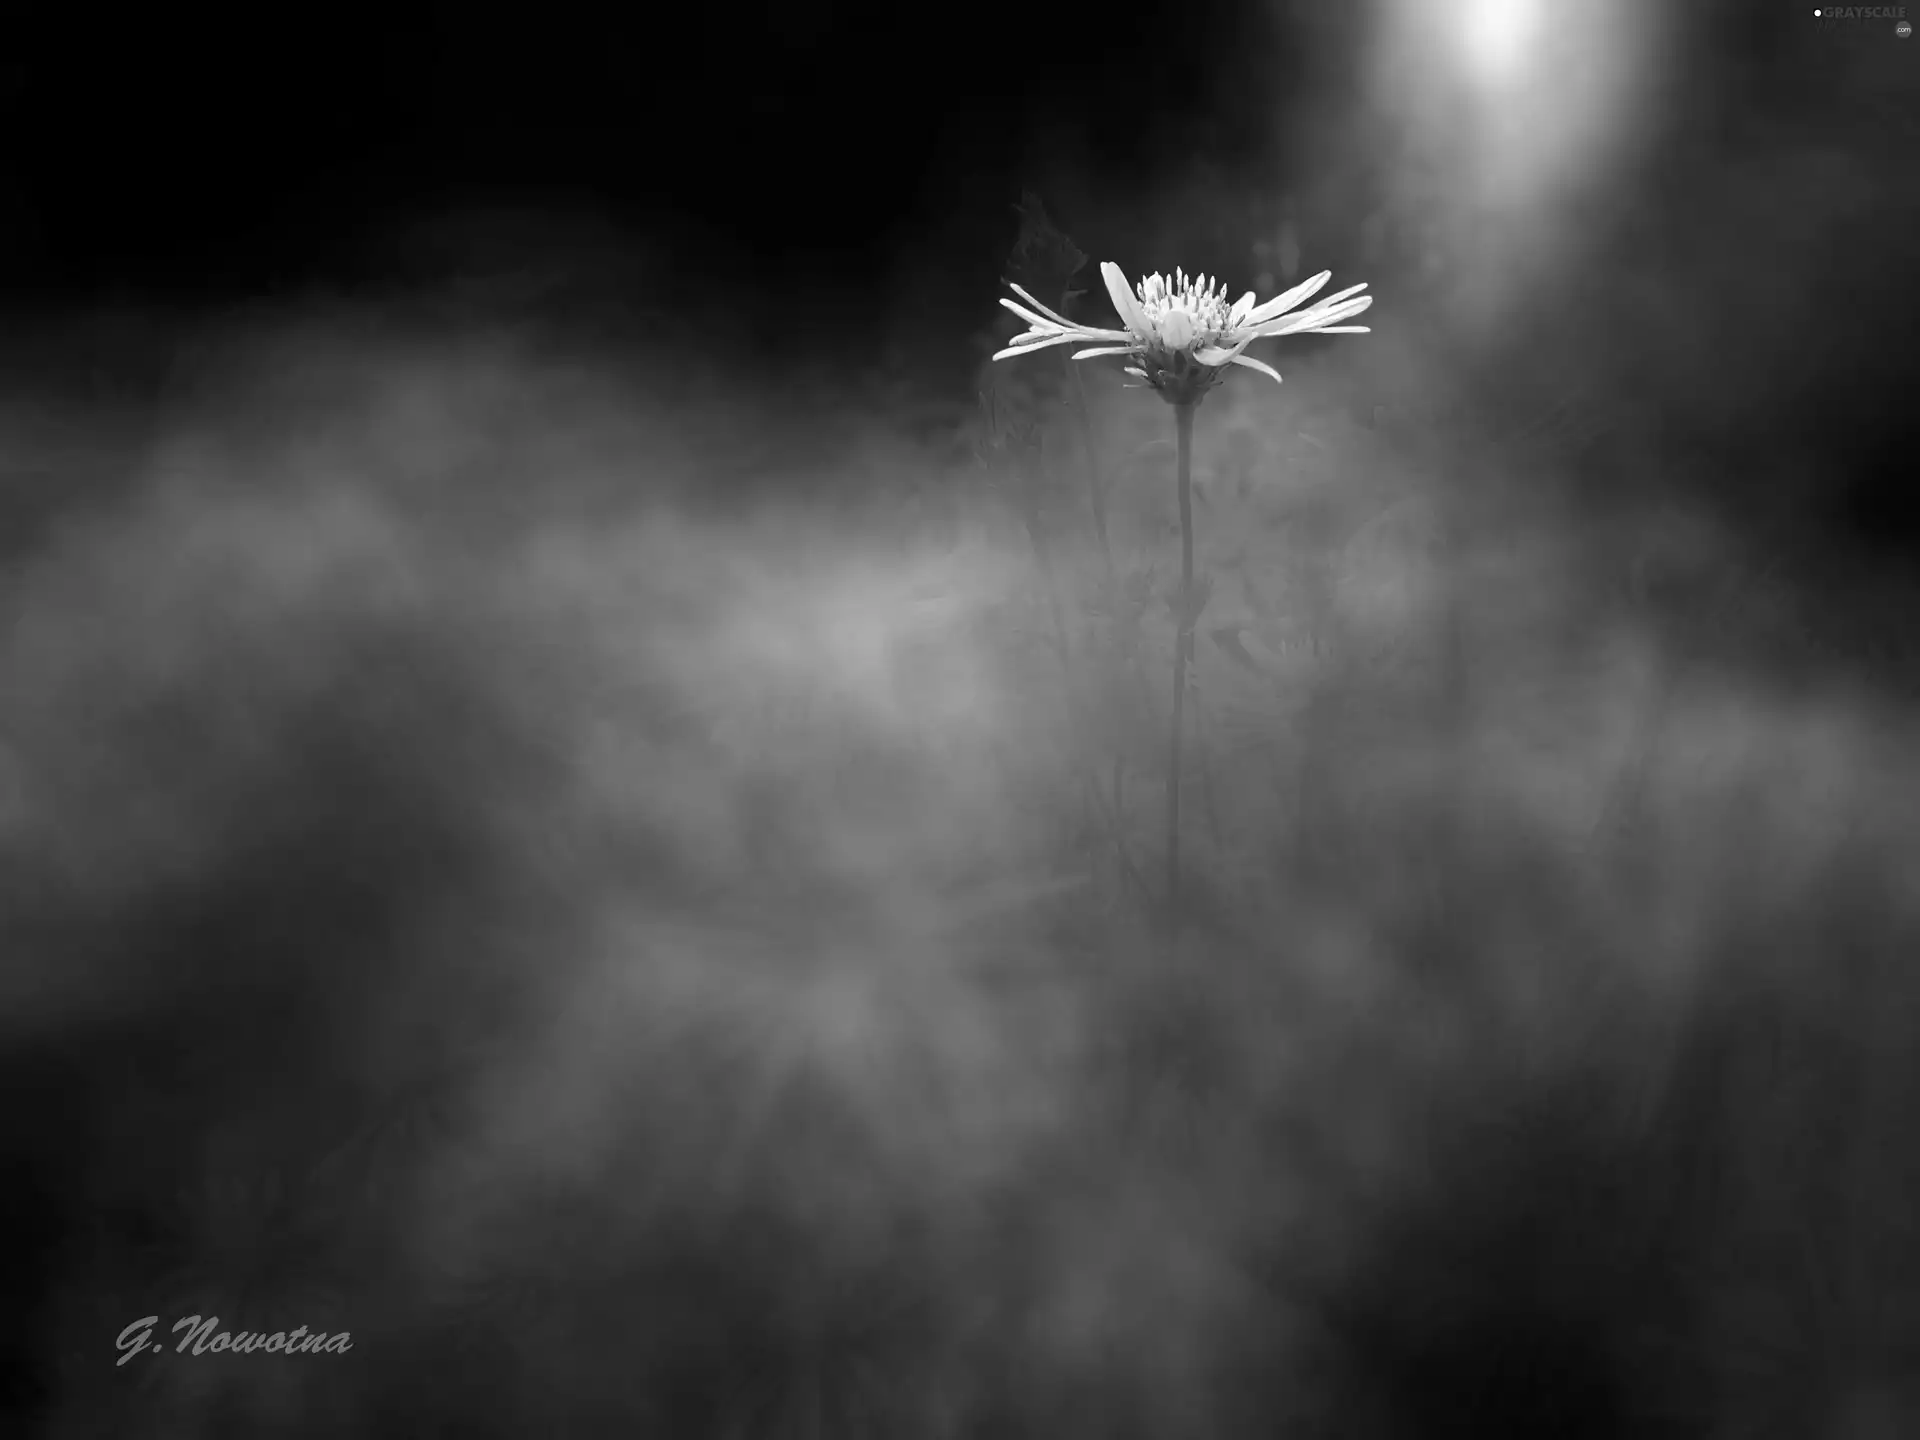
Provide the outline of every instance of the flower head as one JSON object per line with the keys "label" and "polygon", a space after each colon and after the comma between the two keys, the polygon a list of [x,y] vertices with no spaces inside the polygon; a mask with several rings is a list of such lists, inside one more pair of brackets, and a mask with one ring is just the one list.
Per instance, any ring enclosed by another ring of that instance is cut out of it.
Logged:
{"label": "flower head", "polygon": [[991,358],[998,360],[1064,343],[1096,342],[1072,355],[1074,360],[1121,354],[1133,361],[1126,369],[1174,403],[1192,403],[1219,381],[1230,364],[1257,370],[1278,382],[1282,378],[1270,365],[1243,353],[1254,340],[1306,333],[1368,333],[1368,328],[1339,323],[1365,311],[1373,301],[1362,283],[1321,299],[1304,311],[1294,308],[1323,288],[1332,274],[1325,270],[1261,305],[1251,291],[1229,305],[1219,282],[1203,275],[1192,280],[1178,269],[1170,280],[1156,272],[1130,290],[1117,265],[1104,261],[1100,272],[1124,329],[1102,329],[1079,325],[1043,305],[1018,283],[1011,286],[1025,304],[1002,298],[1001,303],[1031,327]]}

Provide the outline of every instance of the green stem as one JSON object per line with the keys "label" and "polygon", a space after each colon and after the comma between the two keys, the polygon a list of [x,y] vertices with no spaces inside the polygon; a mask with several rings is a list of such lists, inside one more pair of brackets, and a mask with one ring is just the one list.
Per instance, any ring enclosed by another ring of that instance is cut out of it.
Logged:
{"label": "green stem", "polygon": [[1182,537],[1182,581],[1178,601],[1167,807],[1167,887],[1169,910],[1177,909],[1180,896],[1179,832],[1182,741],[1186,679],[1193,639],[1193,542],[1191,460],[1194,402],[1175,403],[1177,443],[1177,487]]}

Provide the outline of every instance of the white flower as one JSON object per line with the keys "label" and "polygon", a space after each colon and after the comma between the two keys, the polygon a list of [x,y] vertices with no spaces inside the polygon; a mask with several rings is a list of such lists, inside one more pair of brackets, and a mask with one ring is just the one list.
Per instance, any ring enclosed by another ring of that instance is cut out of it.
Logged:
{"label": "white flower", "polygon": [[1191,280],[1177,269],[1171,282],[1156,272],[1130,290],[1118,266],[1104,261],[1100,271],[1124,329],[1103,329],[1079,325],[1041,304],[1019,284],[1011,287],[1025,304],[1002,298],[1000,303],[1031,326],[991,358],[995,361],[1060,344],[1095,342],[1071,356],[1076,360],[1122,354],[1135,362],[1126,369],[1177,402],[1197,399],[1231,364],[1253,369],[1280,382],[1281,376],[1269,365],[1243,353],[1254,340],[1306,333],[1368,333],[1368,327],[1340,324],[1368,309],[1372,302],[1362,283],[1328,296],[1303,311],[1295,308],[1326,285],[1332,273],[1325,270],[1261,305],[1250,291],[1229,306],[1219,282],[1203,275]]}

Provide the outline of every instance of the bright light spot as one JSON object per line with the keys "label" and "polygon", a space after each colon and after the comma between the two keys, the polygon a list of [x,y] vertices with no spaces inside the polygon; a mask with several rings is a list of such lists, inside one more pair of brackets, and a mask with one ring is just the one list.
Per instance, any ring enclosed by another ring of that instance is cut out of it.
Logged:
{"label": "bright light spot", "polygon": [[1665,90],[1674,10],[1650,0],[1465,0],[1443,5],[1427,0],[1382,0],[1369,76],[1370,100],[1405,125],[1406,141],[1395,161],[1402,194],[1389,205],[1397,224],[1418,230],[1432,276],[1445,276],[1447,300],[1462,324],[1484,325],[1529,304],[1527,287],[1545,282],[1563,246],[1578,247],[1591,227],[1582,218],[1647,133]]}
{"label": "bright light spot", "polygon": [[1484,83],[1501,84],[1512,80],[1534,43],[1541,18],[1539,0],[1466,0],[1464,38],[1468,62],[1476,77]]}

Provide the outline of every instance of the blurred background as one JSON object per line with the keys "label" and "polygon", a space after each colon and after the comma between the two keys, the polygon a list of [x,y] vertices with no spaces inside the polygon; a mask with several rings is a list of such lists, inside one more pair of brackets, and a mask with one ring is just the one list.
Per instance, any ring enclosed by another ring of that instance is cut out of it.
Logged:
{"label": "blurred background", "polygon": [[[28,3],[0,21],[0,1206],[0,1415],[28,1435],[665,1434],[676,1436],[1908,1435],[1920,1427],[1920,1162],[1905,1117],[1920,1094],[1920,697],[1913,455],[1920,50],[1888,14],[1712,0],[1250,0],[1093,8],[1040,1],[1002,12],[852,4],[640,10],[346,7],[297,18],[215,5],[123,15]],[[1213,582],[1183,758],[1166,754],[1173,522],[1169,416],[1105,364],[986,358],[1019,327],[994,301],[1021,275],[1097,326],[1106,259],[1133,276],[1180,266],[1266,296],[1324,268],[1375,293],[1368,336],[1287,340],[1205,403],[1196,440],[1198,563]],[[351,1332],[346,1355],[178,1354],[175,1318],[216,1315],[230,1330]],[[1156,893],[1172,766],[1187,793],[1188,903]],[[116,1337],[148,1315],[159,1347],[119,1365]]]}

